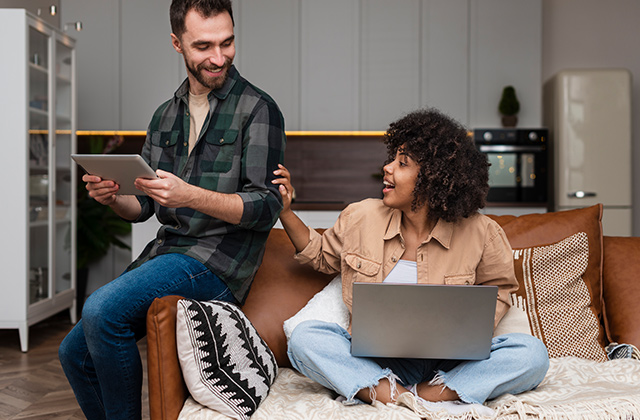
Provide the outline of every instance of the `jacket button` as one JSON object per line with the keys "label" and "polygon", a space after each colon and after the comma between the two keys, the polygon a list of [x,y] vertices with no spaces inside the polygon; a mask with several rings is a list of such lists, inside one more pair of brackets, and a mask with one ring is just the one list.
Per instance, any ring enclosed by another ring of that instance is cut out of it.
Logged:
{"label": "jacket button", "polygon": [[222,137],[219,142],[221,145],[224,141],[224,140]]}
{"label": "jacket button", "polygon": [[361,264],[359,261],[357,264],[357,268],[360,269],[361,268]]}
{"label": "jacket button", "polygon": [[391,261],[392,259],[392,262],[396,263],[395,262],[397,261],[396,257],[392,257]]}
{"label": "jacket button", "polygon": [[165,143],[166,145],[170,145],[168,144],[170,143],[168,139]]}

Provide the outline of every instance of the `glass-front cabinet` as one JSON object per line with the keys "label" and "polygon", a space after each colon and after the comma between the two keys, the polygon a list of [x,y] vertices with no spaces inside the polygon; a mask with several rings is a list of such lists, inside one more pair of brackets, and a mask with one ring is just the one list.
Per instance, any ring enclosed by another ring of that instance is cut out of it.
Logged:
{"label": "glass-front cabinet", "polygon": [[5,201],[0,209],[6,232],[4,252],[0,253],[0,264],[4,273],[0,298],[0,328],[15,328],[19,330],[21,349],[27,352],[29,326],[69,308],[70,320],[75,324],[75,226],[76,168],[71,162],[70,154],[76,152],[75,49],[73,39],[22,9],[0,9],[0,34],[11,41],[4,50],[3,64],[0,68],[0,119],[3,129],[2,141],[4,145],[0,159],[0,173],[4,182]]}

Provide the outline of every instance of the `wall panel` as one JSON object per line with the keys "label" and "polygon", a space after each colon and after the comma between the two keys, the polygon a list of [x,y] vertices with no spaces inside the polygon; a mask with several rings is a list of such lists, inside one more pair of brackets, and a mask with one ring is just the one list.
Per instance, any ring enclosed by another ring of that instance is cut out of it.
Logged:
{"label": "wall panel", "polygon": [[469,104],[468,100],[469,90],[469,27],[468,14],[469,0],[423,0],[422,5],[421,37],[422,41],[421,94],[421,105],[435,107],[450,115],[465,125],[469,123]]}
{"label": "wall panel", "polygon": [[301,128],[305,130],[353,130],[359,128],[359,26],[359,0],[301,0]]}
{"label": "wall panel", "polygon": [[133,1],[121,0],[121,86],[121,130],[146,130],[155,109],[162,103],[171,98],[178,86],[182,82],[181,67],[184,67],[182,56],[173,49],[170,35],[169,10],[170,0],[139,0]]}
{"label": "wall panel", "polygon": [[469,75],[470,81],[470,125],[476,127],[500,127],[500,116],[497,109],[503,86],[514,85],[520,102],[519,127],[539,127],[542,123],[541,53],[542,35],[542,8],[541,1],[521,0],[483,0],[470,2],[471,18],[470,22],[471,48]]}
{"label": "wall panel", "polygon": [[361,27],[360,106],[360,121],[359,128],[370,130],[385,130],[389,123],[408,112],[418,108],[420,103],[421,26],[420,15],[420,0],[407,0],[400,2],[390,2],[386,0],[366,0],[361,2]]}
{"label": "wall panel", "polygon": [[241,0],[234,2],[236,22],[236,62],[238,69],[244,77],[274,98],[283,113],[287,130],[300,130],[300,41],[299,0],[275,0],[263,1]]}

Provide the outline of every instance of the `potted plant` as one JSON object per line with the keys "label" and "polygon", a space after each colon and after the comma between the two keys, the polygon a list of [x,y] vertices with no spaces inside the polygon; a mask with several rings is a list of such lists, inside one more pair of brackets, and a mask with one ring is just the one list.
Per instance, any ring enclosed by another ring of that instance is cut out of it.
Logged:
{"label": "potted plant", "polygon": [[503,127],[516,127],[518,120],[517,115],[520,109],[520,104],[517,98],[514,86],[505,86],[503,89],[501,98],[499,103],[498,110],[502,116],[501,120]]}
{"label": "potted plant", "polygon": [[[112,245],[125,249],[131,249],[129,245],[123,242],[119,237],[131,233],[131,223],[125,221],[121,218],[108,206],[103,205],[97,202],[88,195],[84,182],[80,181],[78,185],[77,208],[76,217],[77,225],[76,234],[77,248],[76,252],[77,258],[77,295],[78,299],[77,306],[79,315],[83,306],[88,277],[88,268],[91,263],[97,261],[108,253]],[[93,136],[89,138],[89,153],[109,153],[118,147],[124,139],[120,136],[115,136],[109,139],[105,146],[103,136]]]}

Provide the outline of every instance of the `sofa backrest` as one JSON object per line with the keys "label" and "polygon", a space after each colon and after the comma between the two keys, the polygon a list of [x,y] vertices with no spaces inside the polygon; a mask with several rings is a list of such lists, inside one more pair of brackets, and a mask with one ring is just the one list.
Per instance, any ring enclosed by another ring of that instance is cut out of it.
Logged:
{"label": "sofa backrest", "polygon": [[263,261],[257,273],[246,301],[242,309],[274,354],[279,366],[290,367],[290,363],[286,354],[287,346],[283,328],[284,321],[296,314],[315,294],[321,290],[335,277],[317,272],[307,266],[301,264],[294,259],[295,250],[284,229],[272,229],[268,239]]}

